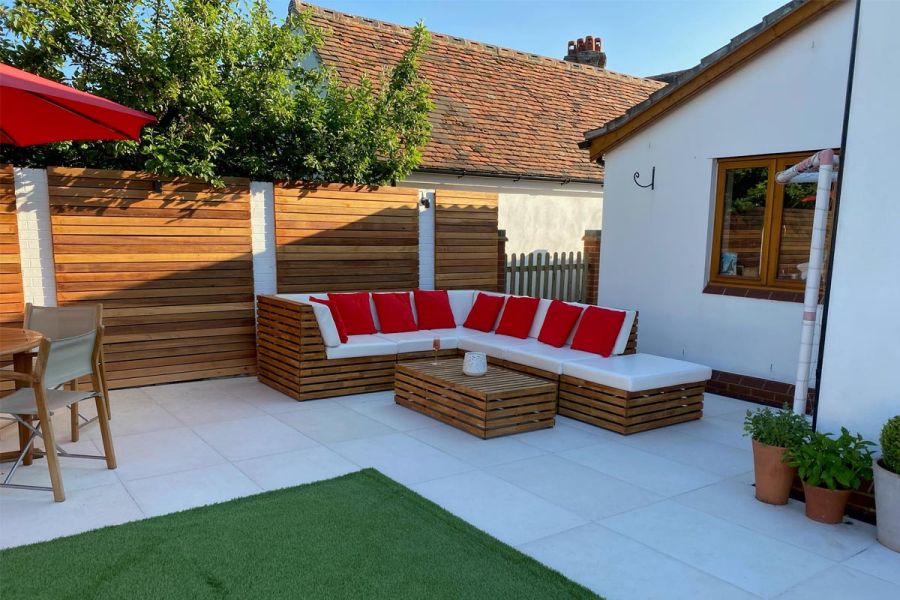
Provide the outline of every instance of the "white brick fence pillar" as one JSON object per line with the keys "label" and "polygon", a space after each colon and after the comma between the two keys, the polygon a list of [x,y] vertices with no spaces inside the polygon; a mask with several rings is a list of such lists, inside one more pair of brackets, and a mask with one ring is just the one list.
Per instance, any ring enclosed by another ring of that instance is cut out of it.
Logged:
{"label": "white brick fence pillar", "polygon": [[277,294],[276,267],[276,250],[274,200],[274,185],[270,182],[253,182],[250,185],[251,233],[253,260],[254,294]]}
{"label": "white brick fence pillar", "polygon": [[14,173],[18,231],[22,272],[24,301],[39,306],[57,306],[57,296],[50,215],[47,173],[45,169],[15,168]]}

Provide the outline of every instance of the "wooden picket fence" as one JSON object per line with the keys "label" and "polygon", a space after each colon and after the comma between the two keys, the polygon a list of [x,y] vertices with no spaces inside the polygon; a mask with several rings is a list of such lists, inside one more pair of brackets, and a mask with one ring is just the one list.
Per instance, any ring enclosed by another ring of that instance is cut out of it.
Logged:
{"label": "wooden picket fence", "polygon": [[550,299],[559,299],[567,301],[584,302],[587,296],[586,262],[581,252],[556,253],[508,254],[506,260],[505,292],[510,294],[525,295]]}

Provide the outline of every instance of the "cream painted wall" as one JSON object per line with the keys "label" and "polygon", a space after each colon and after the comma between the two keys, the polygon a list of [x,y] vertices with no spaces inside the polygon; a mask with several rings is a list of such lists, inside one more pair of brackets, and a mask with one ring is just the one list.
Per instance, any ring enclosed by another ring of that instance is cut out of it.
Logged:
{"label": "cream painted wall", "polygon": [[900,3],[863,0],[860,9],[858,40],[837,232],[818,414],[818,430],[837,433],[842,425],[876,442],[885,420],[900,413],[900,394],[896,382],[896,373],[900,360],[900,248],[897,244],[900,209],[895,188],[888,178],[895,168],[897,142],[900,138],[900,124],[895,107],[900,106],[900,72],[894,63],[900,52],[900,43],[893,25],[900,21]]}
{"label": "cream painted wall", "polygon": [[[802,308],[802,304],[702,294],[708,275],[716,158],[839,147],[853,18],[853,2],[847,2],[835,8],[607,154],[599,297],[601,305],[629,307],[640,310],[639,350],[689,360],[726,371],[792,383],[795,379]],[[656,190],[638,188],[631,179],[633,171],[647,171],[656,166]]]}
{"label": "cream painted wall", "polygon": [[457,189],[498,193],[499,203],[499,228],[506,230],[508,240],[506,248],[508,253],[528,253],[538,250],[546,250],[551,252],[580,251],[583,247],[582,237],[585,229],[601,229],[603,189],[601,185],[549,182],[530,180],[515,180],[502,178],[462,177],[422,173],[415,173],[398,185],[423,189]]}

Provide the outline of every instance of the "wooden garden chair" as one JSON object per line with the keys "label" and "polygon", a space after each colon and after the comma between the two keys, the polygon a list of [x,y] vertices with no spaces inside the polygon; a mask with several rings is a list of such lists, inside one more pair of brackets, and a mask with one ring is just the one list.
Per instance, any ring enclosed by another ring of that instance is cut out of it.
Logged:
{"label": "wooden garden chair", "polygon": [[[66,500],[59,467],[58,456],[105,459],[109,469],[116,469],[116,460],[112,442],[103,390],[100,360],[102,348],[103,328],[100,324],[100,307],[93,307],[94,317],[86,332],[62,335],[75,332],[68,321],[57,323],[56,337],[46,335],[41,342],[32,375],[10,371],[0,371],[0,378],[13,379],[31,387],[23,387],[0,400],[0,413],[6,413],[31,432],[14,464],[0,486],[53,491],[55,501],[60,502]],[[51,418],[54,412],[94,397],[104,451],[103,455],[86,455],[67,452],[56,445]],[[32,446],[37,436],[43,439],[52,487],[12,484],[10,480]],[[90,374],[92,390],[64,390],[59,388],[86,372]],[[31,422],[25,418],[37,415],[37,421]]]}

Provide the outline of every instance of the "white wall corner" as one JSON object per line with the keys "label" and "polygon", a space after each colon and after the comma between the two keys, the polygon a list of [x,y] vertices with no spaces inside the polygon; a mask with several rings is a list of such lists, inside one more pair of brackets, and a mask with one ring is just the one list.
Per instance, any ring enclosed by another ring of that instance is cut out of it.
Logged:
{"label": "white wall corner", "polygon": [[24,301],[39,306],[57,306],[57,295],[49,202],[49,190],[46,170],[16,167],[14,173],[18,234],[20,250]]}
{"label": "white wall corner", "polygon": [[[419,190],[419,264],[419,288],[425,290],[435,290],[435,190]],[[426,200],[427,207],[420,201]]]}
{"label": "white wall corner", "polygon": [[274,185],[270,182],[260,182],[252,181],[250,187],[251,231],[253,276],[254,280],[254,294],[277,294],[276,265],[275,217],[274,204]]}

